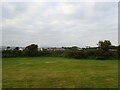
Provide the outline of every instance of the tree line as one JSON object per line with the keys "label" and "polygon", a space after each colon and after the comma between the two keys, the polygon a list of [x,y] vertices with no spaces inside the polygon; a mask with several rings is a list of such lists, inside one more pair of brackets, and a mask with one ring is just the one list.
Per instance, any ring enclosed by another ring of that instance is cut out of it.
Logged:
{"label": "tree line", "polygon": [[109,40],[105,40],[103,41],[99,41],[98,43],[98,47],[94,47],[84,48],[80,50],[77,46],[69,47],[61,47],[65,50],[48,50],[44,49],[42,50],[38,50],[38,45],[34,44],[32,44],[28,46],[27,45],[23,51],[19,50],[19,47],[17,47],[13,50],[8,50],[10,49],[4,50],[2,50],[2,56],[3,58],[10,57],[35,57],[39,56],[44,57],[65,57],[69,58],[82,59],[90,59],[103,60],[114,59],[112,60],[120,58],[120,45],[118,46],[113,46]]}

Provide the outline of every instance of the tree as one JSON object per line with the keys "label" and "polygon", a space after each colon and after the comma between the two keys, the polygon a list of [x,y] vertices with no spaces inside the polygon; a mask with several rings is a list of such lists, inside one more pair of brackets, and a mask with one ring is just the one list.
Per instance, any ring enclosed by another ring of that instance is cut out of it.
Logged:
{"label": "tree", "polygon": [[22,53],[19,49],[19,47],[15,47],[13,51],[12,49],[13,55],[14,57],[18,57],[21,56]]}
{"label": "tree", "polygon": [[120,59],[120,46],[119,44],[117,51],[118,55],[118,59]]}
{"label": "tree", "polygon": [[15,47],[14,51],[15,50],[18,51],[19,49],[19,47]]}
{"label": "tree", "polygon": [[32,56],[30,57],[34,56],[37,56],[38,50],[38,45],[32,44],[28,46],[25,48],[25,54],[28,56]]}
{"label": "tree", "polygon": [[71,49],[72,50],[76,51],[77,49],[78,51],[78,47],[76,46],[72,46]]}
{"label": "tree", "polygon": [[10,50],[11,47],[9,46],[7,46],[7,50]]}
{"label": "tree", "polygon": [[109,40],[105,40],[103,41],[99,41],[98,43],[99,49],[98,58],[102,59],[106,59],[110,58],[110,53],[109,49],[112,44],[111,43]]}
{"label": "tree", "polygon": [[106,51],[109,51],[110,46],[112,45],[110,41],[109,40],[105,40],[103,41],[99,41],[98,44],[99,48]]}

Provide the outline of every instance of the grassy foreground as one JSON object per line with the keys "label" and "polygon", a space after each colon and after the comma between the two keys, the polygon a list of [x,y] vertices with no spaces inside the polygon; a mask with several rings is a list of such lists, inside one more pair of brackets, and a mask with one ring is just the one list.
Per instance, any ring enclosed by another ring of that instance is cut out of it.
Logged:
{"label": "grassy foreground", "polygon": [[71,59],[56,57],[36,57],[32,58],[4,58],[3,61],[3,88],[118,88],[118,61],[116,60],[81,60]]}

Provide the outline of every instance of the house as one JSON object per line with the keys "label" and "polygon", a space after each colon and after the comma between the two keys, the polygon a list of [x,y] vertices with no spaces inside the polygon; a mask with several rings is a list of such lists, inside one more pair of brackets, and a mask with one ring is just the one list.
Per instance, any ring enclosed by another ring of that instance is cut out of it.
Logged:
{"label": "house", "polygon": [[64,48],[54,47],[47,47],[49,48],[44,48],[41,50],[53,51],[65,51],[65,49]]}
{"label": "house", "polygon": [[117,48],[119,47],[115,46],[110,46],[109,49],[111,51],[117,51]]}
{"label": "house", "polygon": [[43,48],[38,48],[38,51],[43,51]]}

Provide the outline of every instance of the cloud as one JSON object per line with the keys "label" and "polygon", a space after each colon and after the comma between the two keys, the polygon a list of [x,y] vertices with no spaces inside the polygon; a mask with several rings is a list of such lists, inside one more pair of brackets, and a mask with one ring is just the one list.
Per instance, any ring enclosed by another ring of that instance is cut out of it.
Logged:
{"label": "cloud", "polygon": [[112,43],[117,45],[117,35],[118,31],[117,25],[118,27],[117,21],[118,17],[116,16],[118,15],[117,8],[117,3],[113,2],[113,3],[106,2],[100,3],[93,2],[87,3],[89,2],[73,3],[58,2],[36,3],[27,3],[23,2],[25,3],[4,3],[3,8],[3,45],[22,46],[27,46],[27,45],[32,43],[36,43],[40,46],[69,46],[76,45],[82,47],[89,45],[95,46],[96,44],[99,40],[109,39],[113,42]]}

